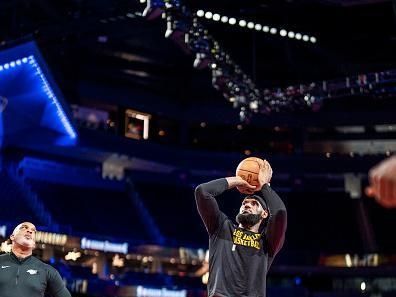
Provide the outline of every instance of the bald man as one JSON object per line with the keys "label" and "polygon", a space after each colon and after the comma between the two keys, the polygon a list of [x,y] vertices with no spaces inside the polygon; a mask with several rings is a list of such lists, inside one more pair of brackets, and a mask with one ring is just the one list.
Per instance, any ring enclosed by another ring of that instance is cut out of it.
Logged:
{"label": "bald man", "polygon": [[0,255],[0,297],[43,297],[48,295],[54,297],[72,297],[66,288],[59,273],[52,267],[46,264],[32,255],[34,249],[36,244],[35,240],[36,236],[36,228],[31,222],[23,222],[16,227],[10,237],[12,244],[11,253]]}

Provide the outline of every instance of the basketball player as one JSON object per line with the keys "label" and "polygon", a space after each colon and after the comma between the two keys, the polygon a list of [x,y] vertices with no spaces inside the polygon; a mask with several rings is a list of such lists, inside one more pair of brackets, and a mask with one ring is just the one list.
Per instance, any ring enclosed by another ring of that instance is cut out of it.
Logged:
{"label": "basketball player", "polygon": [[[260,166],[259,186],[255,187],[249,184],[239,176],[229,177],[218,179],[199,185],[195,191],[195,196],[198,210],[209,235],[209,268],[208,297],[266,297],[266,277],[272,261],[283,245],[287,222],[287,215],[285,206],[279,197],[271,188],[269,184],[272,174],[272,170],[268,162],[262,161],[267,166]],[[249,194],[243,199],[237,218],[238,225],[234,224],[224,213],[220,211],[216,201],[216,197],[226,191],[237,187],[240,192]]]}
{"label": "basketball player", "polygon": [[52,267],[44,263],[38,259],[32,256],[32,252],[35,247],[36,228],[31,222],[24,222],[17,226],[10,237],[12,244],[11,253],[0,255],[0,297],[43,297],[47,294],[52,297],[72,297],[66,288],[58,272]]}
{"label": "basketball player", "polygon": [[396,156],[392,156],[371,169],[369,173],[369,177],[370,185],[366,189],[366,193],[369,197],[373,197],[379,204],[387,208],[396,208]]}

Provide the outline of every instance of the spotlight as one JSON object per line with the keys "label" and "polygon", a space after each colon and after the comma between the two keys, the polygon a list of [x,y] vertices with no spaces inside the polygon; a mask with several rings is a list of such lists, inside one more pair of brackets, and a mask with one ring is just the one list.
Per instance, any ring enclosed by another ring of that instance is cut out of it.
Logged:
{"label": "spotlight", "polygon": [[234,18],[229,18],[228,22],[229,22],[230,25],[235,25],[236,23],[236,19]]}
{"label": "spotlight", "polygon": [[317,43],[315,42],[317,41],[315,37],[310,37],[310,41],[313,43]]}
{"label": "spotlight", "polygon": [[256,99],[255,101],[251,101],[249,104],[249,107],[252,111],[257,112],[259,105],[258,101]]}
{"label": "spotlight", "polygon": [[205,13],[205,18],[210,19],[214,16],[213,15],[212,12],[209,11]]}
{"label": "spotlight", "polygon": [[301,40],[302,38],[302,34],[301,33],[297,33],[296,32],[295,37],[297,40]]}
{"label": "spotlight", "polygon": [[219,14],[213,14],[212,20],[213,19],[215,21],[220,21],[221,17]]}
{"label": "spotlight", "polygon": [[366,283],[365,282],[361,282],[360,287],[360,288],[363,293],[366,289]]}
{"label": "spotlight", "polygon": [[270,30],[271,29],[267,26],[263,26],[263,32],[269,32]]}
{"label": "spotlight", "polygon": [[302,39],[304,40],[302,41],[307,41],[305,42],[309,41],[309,36],[307,35],[303,35]]}
{"label": "spotlight", "polygon": [[262,27],[262,25],[260,24],[256,24],[255,26],[255,30],[260,31],[261,31]]}
{"label": "spotlight", "polygon": [[279,34],[283,37],[285,37],[287,35],[287,31],[283,29],[281,30],[280,30]]}
{"label": "spotlight", "polygon": [[202,10],[198,10],[197,12],[197,16],[199,17],[203,17],[205,14],[206,13]]}
{"label": "spotlight", "polygon": [[290,38],[294,38],[295,37],[295,33],[292,31],[291,30],[288,34],[289,39]]}
{"label": "spotlight", "polygon": [[239,23],[240,28],[241,27],[245,27],[247,23],[246,22],[245,20],[240,20]]}
{"label": "spotlight", "polygon": [[275,28],[271,28],[270,31],[271,34],[276,34],[277,33],[277,29]]}
{"label": "spotlight", "polygon": [[247,25],[247,26],[249,29],[253,29],[255,24],[253,22],[249,22]]}
{"label": "spotlight", "polygon": [[221,18],[221,22],[226,23],[228,22],[228,17],[226,16],[222,16]]}

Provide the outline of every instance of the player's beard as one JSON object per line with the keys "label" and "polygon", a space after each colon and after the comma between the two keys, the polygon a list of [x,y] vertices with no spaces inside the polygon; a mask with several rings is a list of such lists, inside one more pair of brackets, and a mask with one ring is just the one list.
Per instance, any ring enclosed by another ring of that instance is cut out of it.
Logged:
{"label": "player's beard", "polygon": [[260,222],[261,218],[261,214],[240,213],[239,213],[236,217],[236,221],[240,224],[245,228],[248,228],[253,226]]}

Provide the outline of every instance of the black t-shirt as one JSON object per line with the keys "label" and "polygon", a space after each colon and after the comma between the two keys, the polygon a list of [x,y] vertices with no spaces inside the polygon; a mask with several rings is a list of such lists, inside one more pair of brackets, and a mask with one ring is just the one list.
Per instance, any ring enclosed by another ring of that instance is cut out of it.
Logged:
{"label": "black t-shirt", "polygon": [[215,197],[227,190],[228,186],[226,179],[219,179],[198,186],[196,190],[196,202],[200,214],[209,234],[209,269],[208,292],[209,297],[213,296],[230,297],[266,297],[266,275],[274,257],[281,247],[283,243],[286,226],[286,209],[280,198],[268,185],[264,186],[259,194],[266,200],[270,213],[269,222],[264,233],[255,233],[238,227],[223,213],[219,209]]}
{"label": "black t-shirt", "polygon": [[72,297],[66,288],[57,270],[34,257],[30,256],[20,261],[13,253],[0,255],[0,297],[43,297],[47,294],[52,297]]}

